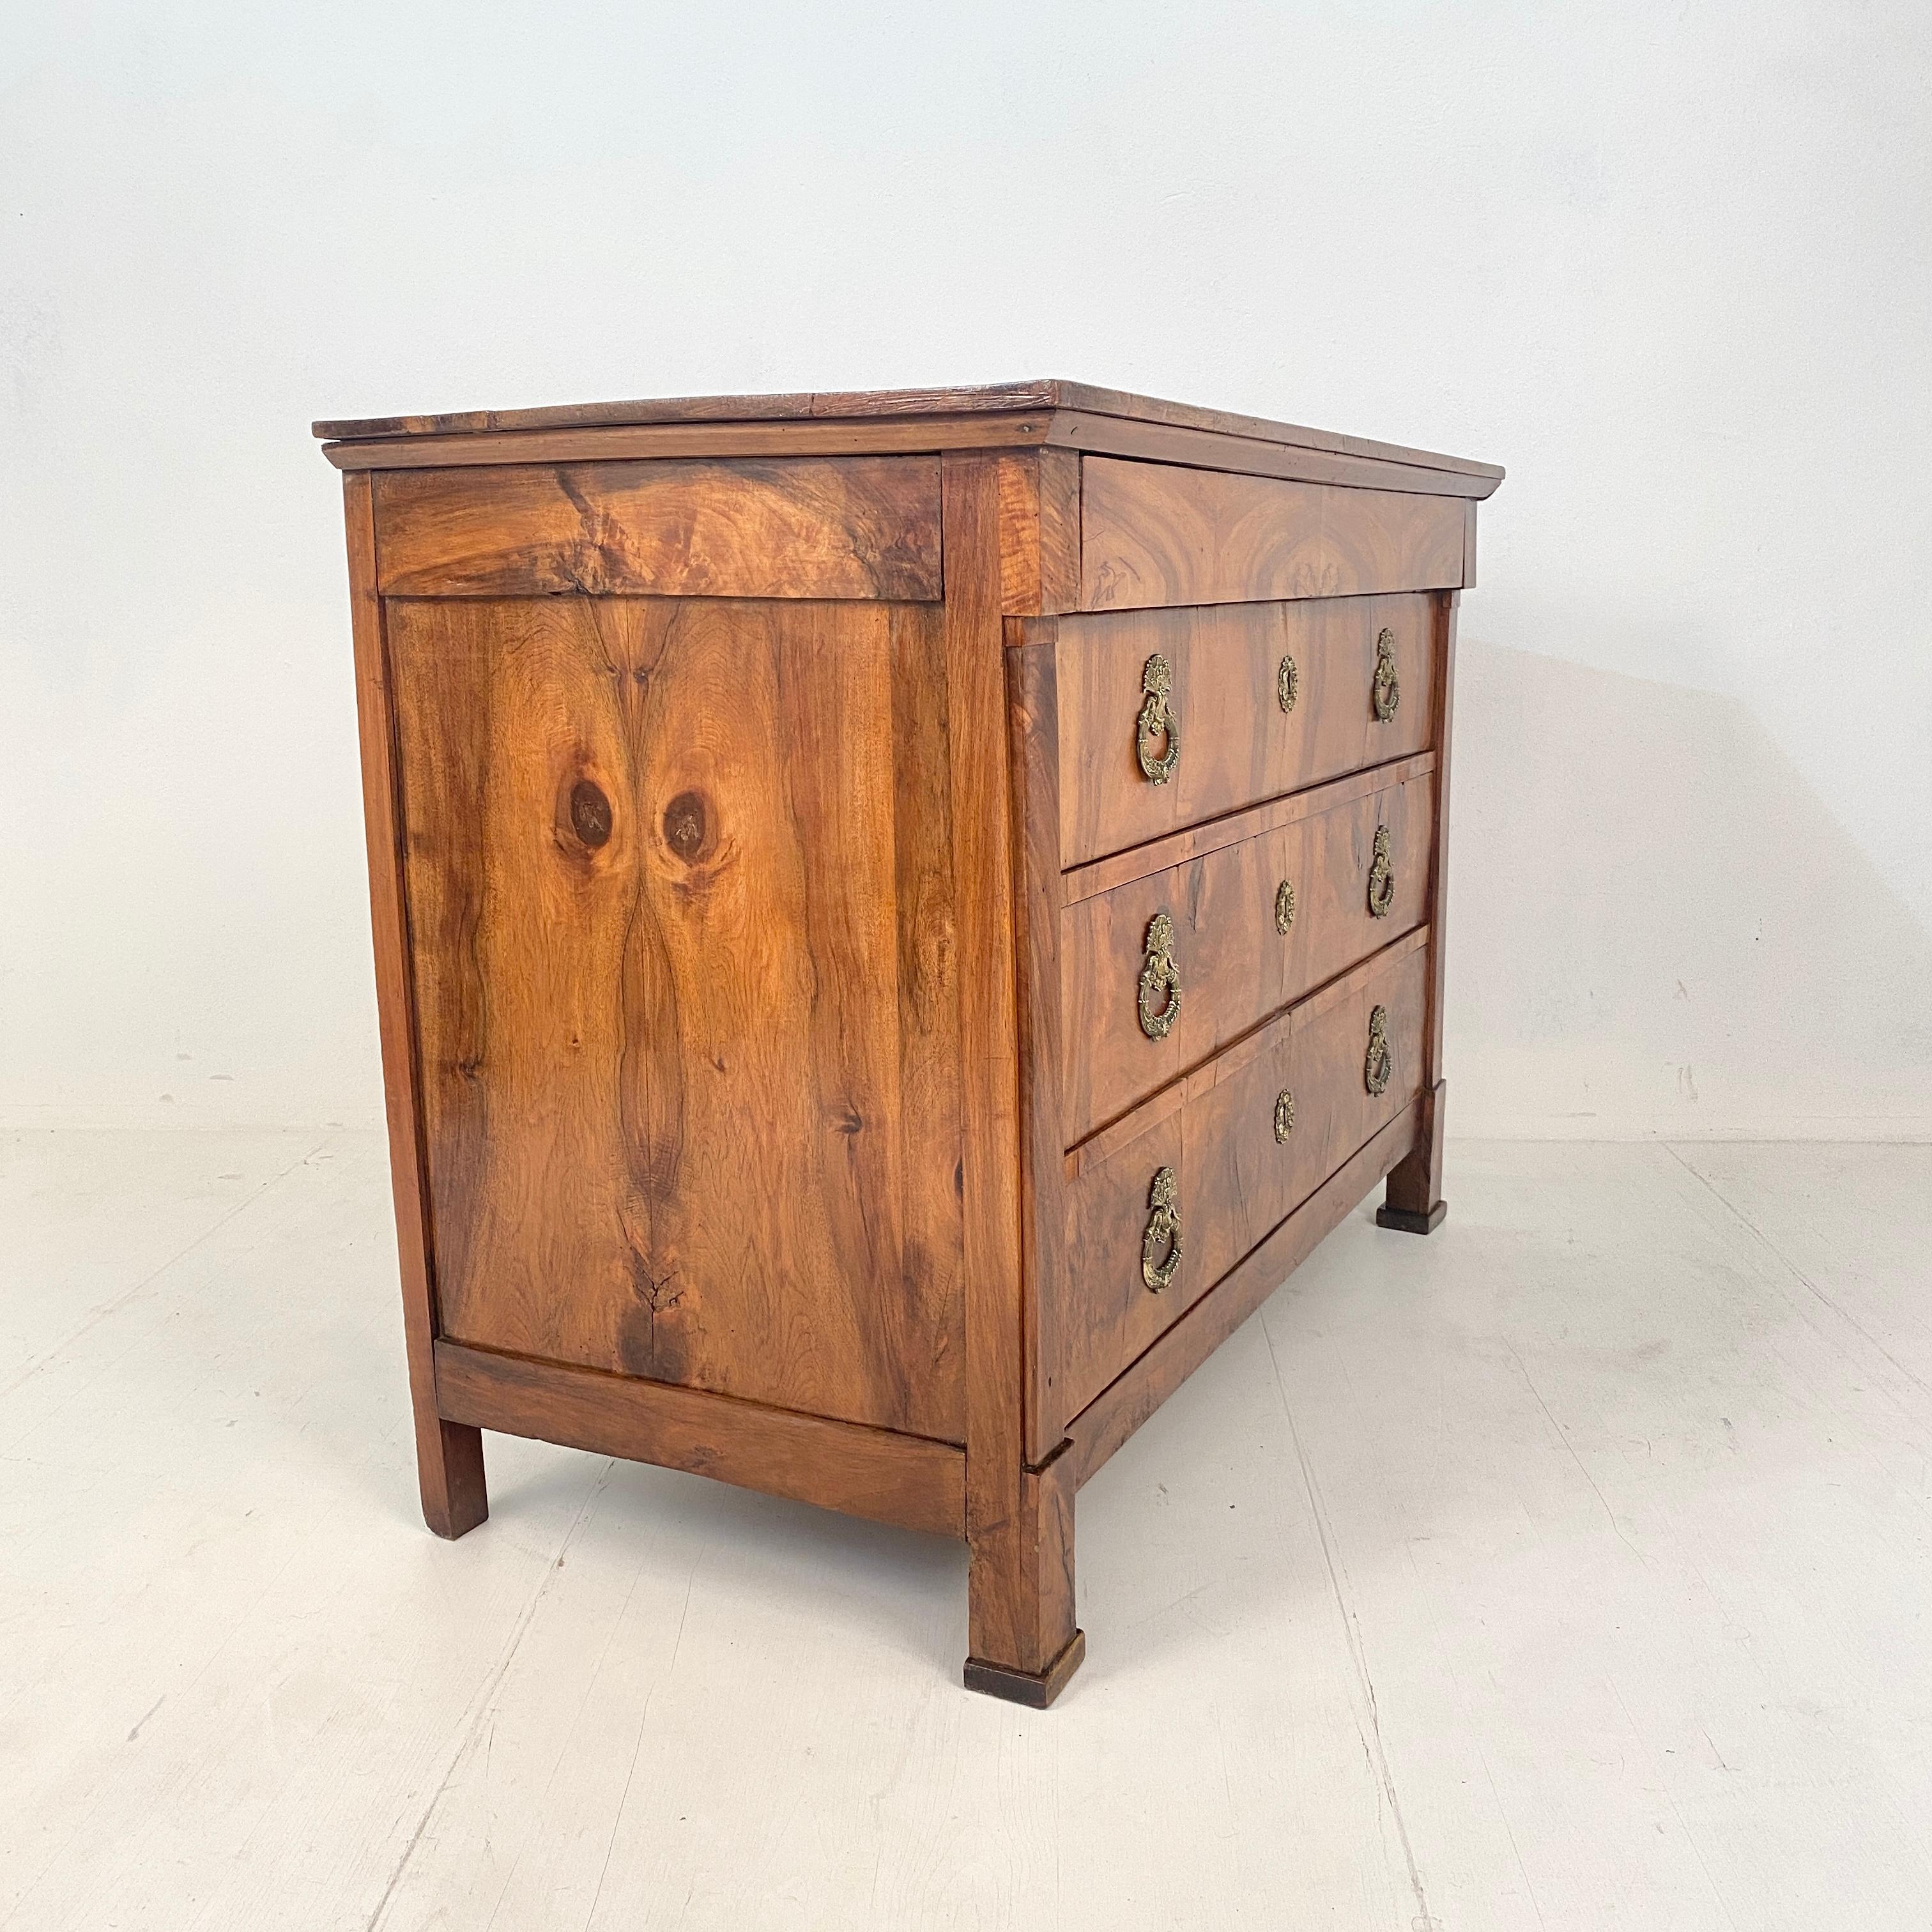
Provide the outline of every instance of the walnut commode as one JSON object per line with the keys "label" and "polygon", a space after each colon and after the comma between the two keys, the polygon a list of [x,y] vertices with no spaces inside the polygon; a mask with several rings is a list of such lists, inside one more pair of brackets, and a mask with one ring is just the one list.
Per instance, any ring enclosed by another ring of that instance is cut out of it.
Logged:
{"label": "walnut commode", "polygon": [[1044,1706],[1081,1660],[1072,1583],[1075,1492],[1156,1407],[1385,1175],[1382,1226],[1426,1233],[1441,1220],[1442,868],[1456,602],[1473,577],[1475,506],[1501,480],[1495,467],[1058,382],[964,390],[670,401],[318,424],[345,484],[378,986],[412,1388],[425,1517],[454,1537],[488,1514],[479,1431],[492,1428],[657,1463],[969,1541],[970,1687]]}

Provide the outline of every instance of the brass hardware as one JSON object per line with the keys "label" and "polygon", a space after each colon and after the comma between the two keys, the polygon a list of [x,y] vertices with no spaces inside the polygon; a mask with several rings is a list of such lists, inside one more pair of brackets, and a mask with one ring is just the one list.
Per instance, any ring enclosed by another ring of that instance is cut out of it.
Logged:
{"label": "brass hardware", "polygon": [[1144,940],[1146,957],[1138,980],[1138,1009],[1140,1027],[1148,1038],[1162,1039],[1174,1026],[1180,1005],[1180,982],[1178,965],[1172,955],[1174,928],[1172,917],[1164,911],[1156,914],[1149,923]]}
{"label": "brass hardware", "polygon": [[1370,916],[1377,919],[1385,917],[1392,908],[1396,890],[1390,851],[1390,832],[1386,826],[1378,826],[1374,836],[1372,860],[1368,880],[1367,902]]}
{"label": "brass hardware", "polygon": [[1283,655],[1280,662],[1277,677],[1277,695],[1281,710],[1286,713],[1293,712],[1298,697],[1299,680],[1298,670],[1292,655]]}
{"label": "brass hardware", "polygon": [[1291,1090],[1283,1089],[1276,1097],[1274,1110],[1274,1130],[1277,1143],[1286,1144],[1294,1125],[1294,1106]]}
{"label": "brass hardware", "polygon": [[[1177,723],[1166,701],[1172,688],[1172,669],[1164,656],[1156,652],[1146,660],[1143,672],[1144,700],[1138,718],[1136,748],[1139,764],[1144,776],[1155,784],[1166,784],[1172,776],[1180,756],[1180,740]],[[1154,742],[1164,733],[1166,742],[1166,753],[1157,757],[1154,752]]]}
{"label": "brass hardware", "polygon": [[1378,721],[1387,722],[1394,718],[1400,701],[1400,691],[1394,658],[1394,634],[1392,630],[1384,627],[1377,635],[1372,693],[1374,714]]}
{"label": "brass hardware", "polygon": [[1387,1037],[1388,1016],[1385,1006],[1378,1004],[1372,1008],[1370,1018],[1369,1040],[1364,1065],[1364,1078],[1366,1090],[1371,1096],[1380,1096],[1387,1089],[1392,1072],[1392,1058]]}
{"label": "brass hardware", "polygon": [[1279,933],[1286,934],[1292,927],[1296,911],[1296,898],[1292,883],[1284,879],[1278,886],[1275,898],[1274,910],[1275,923]]}
{"label": "brass hardware", "polygon": [[1154,1177],[1150,1191],[1150,1214],[1144,1233],[1142,1253],[1142,1271],[1145,1286],[1156,1293],[1168,1287],[1181,1264],[1183,1246],[1181,1220],[1177,1205],[1178,1180],[1173,1168],[1163,1166]]}

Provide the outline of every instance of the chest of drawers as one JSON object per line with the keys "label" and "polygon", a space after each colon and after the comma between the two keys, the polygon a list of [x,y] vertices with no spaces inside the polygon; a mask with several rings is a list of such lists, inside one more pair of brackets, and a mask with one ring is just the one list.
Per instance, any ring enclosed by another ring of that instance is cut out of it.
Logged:
{"label": "chest of drawers", "polygon": [[968,1541],[970,1686],[1042,1705],[1084,1654],[1073,1612],[1073,1498],[1082,1483],[1384,1176],[1384,1226],[1425,1233],[1441,1218],[1443,865],[1456,602],[1473,576],[1474,508],[1502,477],[1491,466],[1062,382],[964,390],[652,402],[316,425],[344,482],[379,999],[411,1388],[426,1520],[459,1536],[487,1515],[480,1431],[495,1429],[648,1461]]}

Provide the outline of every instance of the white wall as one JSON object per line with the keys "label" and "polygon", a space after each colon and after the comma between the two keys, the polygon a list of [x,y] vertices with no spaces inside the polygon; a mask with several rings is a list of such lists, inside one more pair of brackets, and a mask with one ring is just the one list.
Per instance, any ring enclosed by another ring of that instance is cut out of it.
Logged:
{"label": "white wall", "polygon": [[1450,1073],[1457,1131],[1625,1134],[1932,1134],[1932,8],[1918,4],[1543,4],[651,5],[185,0],[141,6],[9,0],[0,62],[0,1122],[374,1121],[380,1106],[336,478],[306,436],[310,417],[718,390],[895,386],[1058,374],[1502,460],[1511,475],[1484,515],[1480,586],[1465,599],[1454,818]]}

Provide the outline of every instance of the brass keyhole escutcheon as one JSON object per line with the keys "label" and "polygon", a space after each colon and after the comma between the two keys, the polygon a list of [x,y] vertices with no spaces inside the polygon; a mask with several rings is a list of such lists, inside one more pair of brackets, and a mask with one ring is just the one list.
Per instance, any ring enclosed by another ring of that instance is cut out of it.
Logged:
{"label": "brass keyhole escutcheon", "polygon": [[1394,633],[1386,626],[1379,632],[1376,640],[1372,694],[1374,715],[1378,721],[1385,722],[1393,719],[1400,702],[1400,692],[1394,659]]}
{"label": "brass keyhole escutcheon", "polygon": [[1293,923],[1296,910],[1296,898],[1293,886],[1288,880],[1282,880],[1278,886],[1274,902],[1274,918],[1277,932],[1284,935],[1288,932]]}
{"label": "brass keyhole escutcheon", "polygon": [[1378,1004],[1372,1008],[1370,1018],[1369,1039],[1364,1067],[1366,1090],[1372,1096],[1379,1096],[1386,1090],[1392,1073],[1392,1056],[1387,1036],[1388,1015],[1385,1006]]}
{"label": "brass keyhole escutcheon", "polygon": [[1274,1129],[1277,1143],[1286,1144],[1294,1126],[1294,1106],[1292,1090],[1285,1088],[1277,1095],[1274,1109]]}
{"label": "brass keyhole escutcheon", "polygon": [[1368,909],[1371,916],[1378,920],[1387,916],[1392,908],[1396,892],[1390,849],[1390,834],[1388,826],[1378,826],[1374,836],[1372,863],[1369,874],[1367,892]]}
{"label": "brass keyhole escutcheon", "polygon": [[[1157,652],[1148,657],[1144,666],[1142,686],[1144,696],[1137,722],[1136,752],[1143,776],[1156,784],[1168,783],[1177,766],[1181,747],[1178,724],[1167,701],[1172,688],[1172,668],[1164,656]],[[1166,752],[1156,756],[1154,746],[1164,736]]]}
{"label": "brass keyhole escutcheon", "polygon": [[1173,1027],[1180,1010],[1181,994],[1180,974],[1173,955],[1174,929],[1172,918],[1164,911],[1156,914],[1150,922],[1145,937],[1145,957],[1139,976],[1137,1004],[1139,1022],[1144,1035],[1153,1040],[1163,1039]]}
{"label": "brass keyhole escutcheon", "polygon": [[1172,1166],[1162,1166],[1155,1174],[1150,1190],[1150,1213],[1144,1232],[1142,1250],[1142,1271],[1144,1285],[1151,1292],[1162,1292],[1171,1283],[1180,1264],[1183,1250],[1182,1225],[1178,1204],[1178,1178]]}
{"label": "brass keyhole escutcheon", "polygon": [[1294,711],[1298,695],[1299,685],[1298,669],[1292,655],[1285,655],[1280,658],[1277,676],[1277,695],[1280,707],[1284,714]]}

